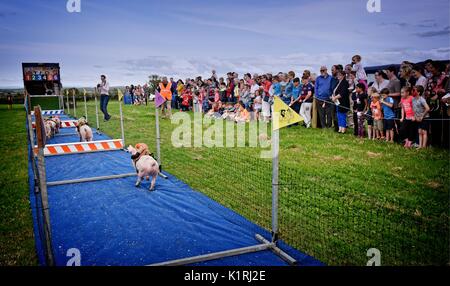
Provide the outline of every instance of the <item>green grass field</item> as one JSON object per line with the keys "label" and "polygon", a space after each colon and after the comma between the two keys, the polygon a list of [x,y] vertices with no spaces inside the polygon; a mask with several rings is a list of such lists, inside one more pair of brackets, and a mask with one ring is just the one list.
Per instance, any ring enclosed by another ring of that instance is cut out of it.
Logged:
{"label": "green grass field", "polygon": [[25,127],[25,113],[23,105],[15,105],[13,110],[7,110],[7,106],[3,105],[0,108],[0,144],[2,152],[2,162],[0,172],[0,265],[5,265],[28,266],[37,264],[29,199],[28,174],[27,134]]}
{"label": "green grass field", "polygon": [[[383,265],[438,265],[447,264],[449,260],[449,151],[433,149],[419,151],[405,150],[399,145],[357,139],[350,135],[339,135],[329,130],[306,130],[299,126],[281,130],[280,179],[280,236],[284,241],[330,265],[365,265],[368,260],[367,253],[368,248],[378,248],[381,252]],[[271,160],[259,159],[261,148],[174,148],[171,143],[171,134],[175,127],[169,120],[161,120],[162,159],[164,169],[187,183],[192,187],[267,229],[271,228]],[[27,185],[24,113],[17,111],[10,112],[18,121],[13,130],[9,126],[9,137],[1,139],[4,147],[12,148],[9,152],[14,153],[16,160],[10,160],[5,164],[2,179],[2,191],[16,188],[11,181],[11,172],[16,173],[21,195],[13,191],[1,201],[3,217],[11,217],[14,213],[18,221],[2,220],[1,230],[11,228],[9,234],[1,239],[2,264],[35,264],[32,238],[30,213],[27,200]],[[142,106],[124,106],[126,144],[147,143],[151,150],[155,152],[155,120],[153,108]],[[108,106],[113,118],[108,122],[99,121],[101,130],[114,138],[120,138],[119,105],[114,101]],[[95,126],[95,108],[92,101],[88,103],[88,116],[91,126]],[[2,129],[6,128],[4,122],[13,119],[2,110]],[[11,247],[16,236],[27,237],[16,247]],[[77,111],[79,117],[84,109],[80,101]],[[12,146],[10,136],[19,143]],[[13,201],[17,206],[9,206]]]}

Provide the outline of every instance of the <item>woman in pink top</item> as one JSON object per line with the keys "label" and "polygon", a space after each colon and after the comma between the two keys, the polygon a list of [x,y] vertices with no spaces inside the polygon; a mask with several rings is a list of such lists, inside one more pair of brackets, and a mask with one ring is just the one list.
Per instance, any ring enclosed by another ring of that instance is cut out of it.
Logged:
{"label": "woman in pink top", "polygon": [[406,141],[404,147],[409,148],[411,147],[412,143],[415,139],[416,132],[415,121],[415,115],[413,107],[412,87],[404,87],[401,91],[401,99],[400,103],[401,107],[401,114],[402,114],[400,122],[402,123],[402,133]]}

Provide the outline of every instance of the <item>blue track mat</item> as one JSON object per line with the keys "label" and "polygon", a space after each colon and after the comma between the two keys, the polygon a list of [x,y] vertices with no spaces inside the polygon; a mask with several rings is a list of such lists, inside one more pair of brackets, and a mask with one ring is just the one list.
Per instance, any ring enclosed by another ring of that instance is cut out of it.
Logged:
{"label": "blue track mat", "polygon": [[[254,235],[258,233],[269,239],[270,233],[191,188],[171,175],[165,173],[170,179],[157,178],[155,193],[147,191],[150,182],[145,181],[139,189],[134,186],[136,178],[132,177],[105,181],[48,187],[51,226],[53,239],[52,243],[56,264],[64,266],[70,258],[65,255],[70,248],[80,249],[82,265],[121,265],[138,266],[259,244]],[[135,172],[128,153],[121,151],[106,152],[46,157],[47,182]],[[205,266],[283,266],[287,264],[269,250],[195,264]],[[33,213],[37,251],[41,264],[45,264],[43,244],[42,220],[39,197],[35,195],[33,174],[30,163],[30,199]],[[299,261],[301,266],[318,266],[322,263],[280,242],[279,246]],[[77,142],[77,136],[62,136],[54,138],[47,144]],[[94,134],[95,140],[111,139],[108,136]],[[75,132],[75,128],[62,129],[62,132]]]}

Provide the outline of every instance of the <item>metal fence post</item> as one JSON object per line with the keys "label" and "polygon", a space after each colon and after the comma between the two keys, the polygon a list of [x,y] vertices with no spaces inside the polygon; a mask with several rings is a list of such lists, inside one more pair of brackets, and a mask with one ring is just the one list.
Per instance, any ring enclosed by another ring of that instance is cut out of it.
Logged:
{"label": "metal fence post", "polygon": [[279,130],[272,130],[272,152],[273,150],[272,159],[272,242],[276,242],[278,239],[278,203],[279,181]]}
{"label": "metal fence post", "polygon": [[98,107],[97,94],[95,91],[94,95],[95,99],[95,103],[96,117],[96,127],[98,135],[100,133],[99,130],[100,132],[99,121]]}
{"label": "metal fence post", "polygon": [[85,116],[87,122],[88,120],[87,105],[86,92],[84,92],[84,100]]}
{"label": "metal fence post", "polygon": [[35,145],[33,127],[32,128],[31,108],[31,101],[29,96],[27,92],[25,90],[25,103],[27,106],[27,112],[26,117],[27,115],[28,133],[28,143],[30,144],[31,148],[31,153],[30,155],[32,163],[32,168],[34,177],[35,185],[38,183],[38,176],[36,166],[36,160],[34,154],[34,149]]}
{"label": "metal fence post", "polygon": [[69,115],[70,113],[70,103],[69,96],[68,92],[66,96],[67,98],[67,109]]}
{"label": "metal fence post", "polygon": [[64,115],[65,113],[65,108],[64,95],[62,95],[64,94],[60,95],[60,100],[62,103],[62,108]]}
{"label": "metal fence post", "polygon": [[159,174],[162,178],[167,179],[168,177],[162,173],[162,162],[161,157],[160,140],[161,142],[160,133],[159,114],[159,108],[158,108],[155,103],[155,110],[156,136],[156,151],[157,161],[159,166],[160,172]]}
{"label": "metal fence post", "polygon": [[122,103],[122,99],[121,101],[119,97],[119,104],[120,116],[121,132],[122,140],[122,144],[125,150],[125,142],[124,127],[123,118]]}
{"label": "metal fence post", "polygon": [[73,103],[74,117],[77,118],[76,113],[76,101],[75,94],[75,90],[73,90],[72,95]]}

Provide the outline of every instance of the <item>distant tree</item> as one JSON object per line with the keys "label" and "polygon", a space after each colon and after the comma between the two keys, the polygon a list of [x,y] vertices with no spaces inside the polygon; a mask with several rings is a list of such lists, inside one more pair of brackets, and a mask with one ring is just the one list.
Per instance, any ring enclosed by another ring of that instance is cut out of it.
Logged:
{"label": "distant tree", "polygon": [[161,81],[161,77],[158,75],[154,74],[154,75],[149,76],[148,90],[150,94],[154,94]]}

